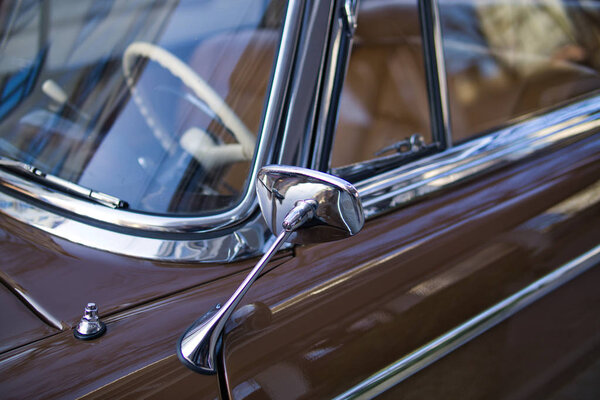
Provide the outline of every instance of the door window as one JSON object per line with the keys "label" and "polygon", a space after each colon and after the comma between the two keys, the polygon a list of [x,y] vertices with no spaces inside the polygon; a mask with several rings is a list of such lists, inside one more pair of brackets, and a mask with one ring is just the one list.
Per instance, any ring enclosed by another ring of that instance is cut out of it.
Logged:
{"label": "door window", "polygon": [[600,3],[592,1],[579,1],[543,0],[537,1],[515,0],[509,1],[439,0],[452,130],[454,142],[458,142],[491,129],[504,125],[529,113],[545,110],[600,88]]}
{"label": "door window", "polygon": [[415,134],[421,135],[425,143],[432,143],[429,116],[426,79],[417,1],[401,1],[361,0],[358,15],[358,28],[355,34],[352,51],[340,101],[338,123],[334,141],[331,165],[336,168],[393,154],[410,147],[409,143],[396,149],[394,145]]}

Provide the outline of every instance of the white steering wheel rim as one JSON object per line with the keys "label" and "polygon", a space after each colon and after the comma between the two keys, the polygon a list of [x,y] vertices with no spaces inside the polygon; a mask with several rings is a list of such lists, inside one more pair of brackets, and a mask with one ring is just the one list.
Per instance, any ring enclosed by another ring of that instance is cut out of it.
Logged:
{"label": "white steering wheel rim", "polygon": [[[170,52],[152,43],[138,41],[130,44],[124,52],[122,63],[123,69],[127,84],[142,114],[164,148],[171,148],[172,140],[170,136],[166,134],[157,126],[136,90],[132,74],[133,65],[138,57],[145,57],[157,63],[179,79],[218,116],[227,129],[233,134],[239,144],[232,144],[220,145],[220,147],[235,146],[242,153],[232,161],[238,161],[239,159],[248,160],[252,159],[256,141],[255,137],[234,112],[216,92],[197,74],[186,64]],[[201,129],[195,132],[203,132]],[[228,160],[221,160],[225,163]],[[195,154],[191,153],[197,158]]]}

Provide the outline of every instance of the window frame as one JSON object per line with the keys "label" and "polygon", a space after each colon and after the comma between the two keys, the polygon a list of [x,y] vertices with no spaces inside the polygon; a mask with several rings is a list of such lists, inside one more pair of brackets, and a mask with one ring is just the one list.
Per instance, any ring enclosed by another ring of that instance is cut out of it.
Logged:
{"label": "window frame", "polygon": [[[331,165],[331,154],[334,142],[338,115],[338,106],[351,55],[354,29],[349,27],[349,20],[357,21],[359,14],[358,3],[354,2],[353,15],[348,15],[347,1],[340,0],[334,18],[331,38],[328,48],[330,56],[325,65],[323,76],[323,92],[320,111],[321,118],[316,126],[313,140],[315,144],[308,167],[335,174],[344,170],[359,170],[361,166],[376,170],[384,163],[383,172],[395,168],[394,164],[402,163],[404,157],[395,155],[380,157],[335,169]],[[434,142],[426,148],[424,152],[416,157],[408,157],[407,162],[411,162],[415,158],[429,155],[433,152],[447,149],[452,147],[451,125],[441,32],[441,22],[437,0],[417,0],[418,10],[423,41],[423,54],[431,131]]]}
{"label": "window frame", "polygon": [[[432,137],[440,142],[439,151],[389,167],[368,178],[359,179],[353,183],[357,188],[362,200],[366,220],[407,205],[424,196],[444,189],[551,148],[590,136],[600,131],[600,93],[592,92],[553,109],[540,111],[486,132],[455,146],[452,137],[440,16],[438,0],[418,0],[424,55],[432,132]],[[331,129],[322,133],[331,139],[318,141],[318,146],[330,146],[314,150],[313,154],[331,153],[335,129]],[[329,159],[314,157],[311,167],[335,174],[338,169],[332,169]],[[345,71],[350,58],[350,48],[338,54]],[[370,168],[371,163],[379,158],[351,165],[353,169]],[[338,90],[328,94],[338,102],[341,94],[341,85],[331,85]],[[337,107],[336,114],[325,116],[331,120],[337,120]],[[345,73],[335,78],[343,83]],[[351,41],[346,45],[351,47]]]}

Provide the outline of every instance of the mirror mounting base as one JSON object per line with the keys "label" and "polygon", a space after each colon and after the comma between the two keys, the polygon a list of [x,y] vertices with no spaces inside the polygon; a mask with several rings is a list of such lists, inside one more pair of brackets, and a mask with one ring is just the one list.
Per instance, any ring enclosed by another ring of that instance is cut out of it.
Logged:
{"label": "mirror mounting base", "polygon": [[216,359],[217,349],[220,343],[225,324],[240,301],[254,281],[259,277],[271,257],[276,253],[293,231],[283,230],[271,246],[226,303],[221,307],[216,306],[193,324],[181,337],[177,346],[177,356],[189,369],[205,374],[216,374]]}

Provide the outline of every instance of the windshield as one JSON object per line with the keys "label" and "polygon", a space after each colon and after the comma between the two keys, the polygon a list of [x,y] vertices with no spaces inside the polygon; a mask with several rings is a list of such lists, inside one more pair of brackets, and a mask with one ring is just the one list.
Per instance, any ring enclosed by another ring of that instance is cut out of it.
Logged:
{"label": "windshield", "polygon": [[234,206],[245,191],[280,38],[285,6],[284,1],[244,0],[102,0],[22,0],[0,3],[0,156],[25,163],[63,180],[121,199],[131,210],[160,214],[197,214],[212,213]]}

